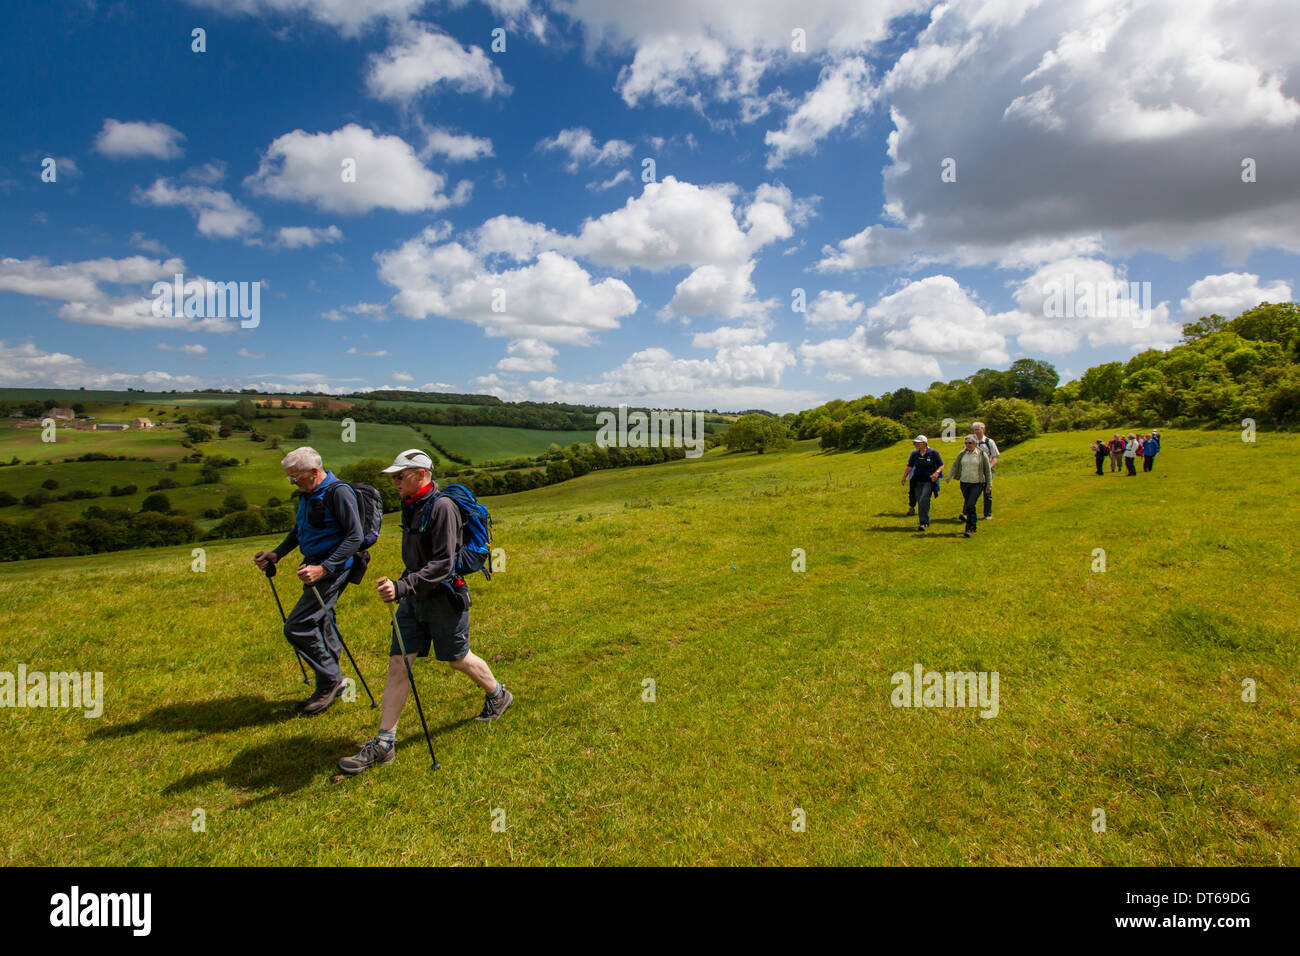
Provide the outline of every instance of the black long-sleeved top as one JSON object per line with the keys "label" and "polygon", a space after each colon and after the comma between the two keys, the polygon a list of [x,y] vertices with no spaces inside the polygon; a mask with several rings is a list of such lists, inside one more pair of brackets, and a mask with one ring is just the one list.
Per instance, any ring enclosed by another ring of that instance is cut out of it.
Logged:
{"label": "black long-sleeved top", "polygon": [[399,599],[409,596],[422,600],[430,599],[437,593],[436,589],[452,576],[462,531],[462,519],[456,503],[447,497],[437,500],[429,511],[427,526],[421,529],[420,524],[431,499],[438,491],[437,485],[431,483],[423,493],[402,504],[402,554],[405,571],[395,583],[396,595]]}

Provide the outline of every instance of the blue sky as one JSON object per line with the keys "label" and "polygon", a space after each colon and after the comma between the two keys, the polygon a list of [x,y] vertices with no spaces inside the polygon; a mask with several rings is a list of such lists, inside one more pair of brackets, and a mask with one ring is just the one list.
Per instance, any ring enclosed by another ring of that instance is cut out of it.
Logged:
{"label": "blue sky", "polygon": [[[34,4],[8,11],[0,58],[6,109],[0,113],[0,384],[9,386],[312,389],[337,392],[388,387],[489,392],[504,398],[780,411],[963,376],[1026,356],[1052,361],[1066,379],[1097,363],[1176,343],[1181,321],[1294,297],[1300,248],[1300,54],[1280,27],[1300,25],[1294,4],[1261,2],[1228,15],[1211,3],[997,0],[944,4],[834,0],[667,0],[651,9],[612,0],[194,0],[190,2]],[[155,313],[152,286],[179,271],[194,280],[261,283],[259,324]],[[1102,304],[1104,291],[1150,283],[1136,313]],[[1053,287],[1098,291],[1063,315],[1045,306]],[[192,51],[194,29],[204,29],[205,52]]]}

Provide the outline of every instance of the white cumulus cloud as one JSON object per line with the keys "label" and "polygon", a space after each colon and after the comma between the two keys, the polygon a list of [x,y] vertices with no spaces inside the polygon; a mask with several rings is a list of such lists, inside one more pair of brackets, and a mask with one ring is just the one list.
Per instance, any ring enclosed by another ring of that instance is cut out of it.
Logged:
{"label": "white cumulus cloud", "polygon": [[184,134],[169,125],[159,122],[123,122],[108,117],[95,140],[94,148],[103,155],[115,159],[126,159],[148,157],[163,160],[175,159],[183,155],[181,141],[185,139]]}
{"label": "white cumulus cloud", "polygon": [[[462,181],[450,196],[445,193],[446,177],[425,167],[407,142],[393,135],[379,135],[354,123],[331,132],[310,134],[300,129],[282,135],[269,145],[256,173],[245,179],[245,186],[256,193],[277,199],[310,203],[322,211],[357,214],[382,207],[402,212],[434,211],[469,201],[470,182]],[[344,177],[344,171],[354,170],[354,182]]]}

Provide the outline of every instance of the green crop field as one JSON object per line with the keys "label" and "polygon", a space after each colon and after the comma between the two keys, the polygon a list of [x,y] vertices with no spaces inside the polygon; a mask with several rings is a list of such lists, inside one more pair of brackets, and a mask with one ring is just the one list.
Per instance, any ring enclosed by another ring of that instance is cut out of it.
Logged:
{"label": "green crop field", "polygon": [[[298,444],[310,444],[320,452],[327,468],[336,469],[368,457],[389,460],[398,452],[421,442],[421,436],[407,426],[358,423],[351,442],[344,442],[340,423],[315,421],[310,438],[297,441],[284,437],[280,449],[271,449],[268,442],[254,442],[243,432],[196,446],[206,455],[238,458],[240,466],[220,469],[220,484],[197,485],[201,465],[180,462],[190,451],[180,446],[184,431],[172,427],[148,431],[92,432],[59,427],[54,443],[42,443],[40,428],[0,429],[0,462],[17,458],[42,463],[0,467],[0,488],[20,498],[38,489],[49,478],[60,483],[55,495],[76,489],[104,492],[103,498],[48,502],[38,511],[17,504],[0,510],[0,518],[21,521],[37,516],[77,517],[90,505],[138,510],[152,485],[167,476],[182,486],[164,491],[173,508],[195,516],[219,504],[229,491],[242,489],[251,505],[263,504],[271,495],[286,501],[292,491],[278,463],[289,449]],[[64,462],[65,457],[76,457],[90,452],[152,459],[156,461]],[[267,434],[288,433],[299,419],[294,418],[268,422]],[[108,497],[112,485],[137,485],[134,495]],[[174,471],[167,470],[168,463],[178,463]]]}
{"label": "green crop field", "polygon": [[477,465],[488,460],[498,461],[510,458],[535,456],[545,452],[553,442],[562,447],[578,442],[590,442],[595,440],[597,430],[581,431],[528,429],[493,426],[454,426],[420,425],[417,430],[429,433],[439,442],[457,454],[468,458]]}
{"label": "green crop field", "polygon": [[[1265,433],[1248,445],[1234,432],[1169,432],[1154,473],[1096,477],[1084,434],[1054,434],[1005,450],[996,483],[996,516],[967,541],[959,533],[955,484],[936,501],[931,532],[917,535],[899,482],[908,445],[870,453],[822,454],[809,442],[769,455],[708,453],[703,459],[607,472],[488,502],[507,564],[490,582],[474,581],[472,644],[516,695],[516,705],[496,724],[473,723],[482,693],[434,660],[420,660],[415,673],[442,769],[431,773],[413,703],[402,717],[396,763],[349,779],[334,768],[376,729],[364,695],[310,720],[294,716],[289,702],[305,695],[266,582],[249,561],[271,538],[208,545],[201,574],[189,547],[0,565],[0,670],[103,672],[103,716],[91,720],[70,709],[4,709],[0,717],[0,864],[273,864],[1288,864],[1300,864],[1300,657],[1295,636],[1300,481],[1284,468],[1261,499],[1259,462],[1295,459],[1300,436]],[[372,579],[397,570],[398,536],[391,526],[380,540],[367,583],[344,593],[338,616],[346,637],[376,695],[382,686],[390,629]],[[891,675],[923,670],[998,673],[998,713],[985,720],[975,708],[893,707]]]}
{"label": "green crop field", "polygon": [[[280,436],[281,449],[271,449],[269,442],[253,442],[245,432],[199,444],[197,449],[207,455],[237,458],[241,465],[221,470],[219,484],[197,484],[202,466],[182,461],[191,451],[180,446],[185,437],[182,427],[157,427],[149,431],[85,431],[59,426],[55,442],[42,442],[42,429],[0,427],[0,463],[16,458],[25,464],[0,467],[0,488],[20,499],[51,479],[58,482],[55,496],[74,490],[101,491],[103,498],[50,501],[38,510],[17,504],[0,509],[0,520],[23,521],[42,516],[76,519],[91,505],[138,510],[150,488],[166,477],[178,482],[181,487],[163,490],[173,508],[195,517],[218,505],[231,490],[243,490],[250,505],[259,506],[273,496],[285,501],[291,491],[278,464],[286,452],[299,444],[308,444],[320,451],[327,468],[337,469],[367,458],[389,461],[404,448],[429,446],[420,430],[430,430],[453,451],[477,461],[489,458],[499,460],[545,451],[553,441],[562,444],[595,437],[590,433],[471,426],[441,427],[357,423],[346,437],[341,423],[333,420],[305,420],[298,411],[286,410],[283,418],[259,419],[255,426],[269,436]],[[100,408],[91,411],[103,420],[126,420],[148,413],[154,405],[141,405],[109,416]],[[154,461],[64,461],[92,452]],[[295,425],[304,420],[311,429],[310,437],[299,440],[289,437]],[[113,486],[137,485],[134,495],[108,497]],[[209,528],[216,520],[200,521]]]}

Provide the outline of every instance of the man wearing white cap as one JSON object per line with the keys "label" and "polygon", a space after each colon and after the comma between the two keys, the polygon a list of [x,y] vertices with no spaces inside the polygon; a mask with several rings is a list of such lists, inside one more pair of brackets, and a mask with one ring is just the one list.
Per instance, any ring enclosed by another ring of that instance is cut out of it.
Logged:
{"label": "man wearing white cap", "polygon": [[915,449],[909,458],[903,477],[903,483],[911,481],[915,488],[916,503],[919,510],[919,532],[925,532],[929,526],[931,495],[939,476],[943,469],[943,462],[937,451],[929,449],[927,436],[919,435],[913,441]]}
{"label": "man wearing white cap", "polygon": [[356,755],[339,760],[339,768],[350,775],[391,762],[395,756],[396,726],[410,690],[406,667],[433,650],[435,658],[466,675],[485,690],[485,703],[476,720],[496,720],[513,703],[513,695],[495,679],[488,665],[469,649],[468,591],[456,570],[456,556],[461,544],[463,522],[459,508],[450,497],[439,495],[437,485],[431,481],[432,459],[418,448],[402,452],[384,473],[390,474],[401,496],[402,557],[405,569],[397,581],[379,577],[376,589],[384,602],[400,601],[396,616],[407,656],[404,663],[397,633],[393,635],[378,732]]}

